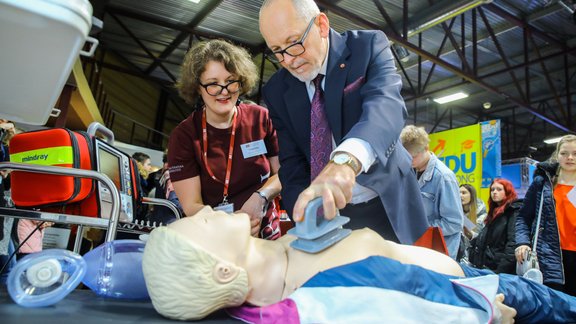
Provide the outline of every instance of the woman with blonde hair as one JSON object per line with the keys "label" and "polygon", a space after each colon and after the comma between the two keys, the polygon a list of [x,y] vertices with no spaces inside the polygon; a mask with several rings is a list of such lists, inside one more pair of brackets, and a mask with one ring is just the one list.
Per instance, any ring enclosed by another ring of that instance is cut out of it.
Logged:
{"label": "woman with blonde hair", "polygon": [[468,231],[464,226],[464,233],[469,240],[476,236],[481,230],[484,226],[484,221],[487,215],[486,206],[484,203],[477,195],[476,189],[470,184],[461,184],[460,187],[460,194],[464,216],[468,218],[472,222],[476,224],[476,227],[472,231]]}
{"label": "woman with blonde hair", "polygon": [[527,255],[532,249],[535,240],[537,239],[536,253],[540,269],[542,271],[544,284],[572,295],[576,297],[576,201],[574,197],[576,181],[576,135],[565,135],[559,141],[550,161],[539,163],[534,174],[534,178],[524,198],[524,205],[518,216],[516,224],[516,234],[517,246],[515,253],[517,262],[524,262]]}

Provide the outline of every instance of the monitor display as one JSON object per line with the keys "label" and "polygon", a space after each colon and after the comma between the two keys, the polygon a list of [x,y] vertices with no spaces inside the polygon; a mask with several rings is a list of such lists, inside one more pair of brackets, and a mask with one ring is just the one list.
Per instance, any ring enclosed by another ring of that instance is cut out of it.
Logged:
{"label": "monitor display", "polygon": [[120,168],[121,166],[120,157],[111,153],[104,149],[100,146],[98,146],[98,152],[97,150],[99,156],[98,160],[99,166],[99,172],[109,177],[115,185],[119,191],[122,191],[122,184],[120,176]]}

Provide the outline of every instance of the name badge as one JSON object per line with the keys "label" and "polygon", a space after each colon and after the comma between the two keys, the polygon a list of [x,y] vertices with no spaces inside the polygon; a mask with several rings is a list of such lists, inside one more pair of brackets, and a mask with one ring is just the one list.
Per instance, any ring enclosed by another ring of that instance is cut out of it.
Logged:
{"label": "name badge", "polygon": [[233,213],[234,211],[234,204],[232,203],[222,203],[217,206],[218,207],[212,208],[217,211],[222,211],[228,213]]}
{"label": "name badge", "polygon": [[263,139],[251,142],[240,145],[242,150],[243,156],[245,159],[264,154],[268,153],[267,152],[267,150],[263,140],[261,140]]}

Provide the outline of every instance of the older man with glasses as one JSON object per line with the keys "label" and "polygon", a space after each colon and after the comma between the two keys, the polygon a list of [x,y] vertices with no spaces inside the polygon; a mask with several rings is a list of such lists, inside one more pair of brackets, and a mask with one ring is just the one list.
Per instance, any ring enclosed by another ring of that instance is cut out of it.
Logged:
{"label": "older man with glasses", "polygon": [[401,94],[401,79],[396,70],[389,42],[381,31],[349,31],[339,34],[330,28],[328,18],[312,0],[265,0],[260,10],[260,30],[269,49],[268,58],[284,67],[268,81],[263,90],[263,96],[278,134],[280,149],[279,155],[281,168],[279,174],[282,185],[282,197],[289,214],[297,221],[302,221],[305,207],[312,198],[323,196],[325,217],[331,219],[339,208],[342,214],[351,217],[350,228],[369,227],[390,240],[411,244],[422,235],[428,226],[416,181],[411,168],[410,156],[399,141],[399,135],[405,123],[407,112]]}

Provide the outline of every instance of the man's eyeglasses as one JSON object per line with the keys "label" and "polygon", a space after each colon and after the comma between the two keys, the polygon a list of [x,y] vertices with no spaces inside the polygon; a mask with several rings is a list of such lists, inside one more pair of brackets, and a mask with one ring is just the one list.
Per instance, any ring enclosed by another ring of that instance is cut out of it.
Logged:
{"label": "man's eyeglasses", "polygon": [[240,91],[241,85],[241,81],[239,80],[232,80],[225,85],[221,85],[217,83],[204,84],[200,84],[206,91],[209,95],[214,96],[220,95],[224,89],[226,89],[228,93],[232,94],[236,93]]}
{"label": "man's eyeglasses", "polygon": [[280,63],[284,61],[284,55],[286,54],[293,57],[297,57],[305,52],[305,48],[303,44],[310,30],[314,23],[316,16],[311,19],[304,33],[299,41],[290,45],[283,49],[276,51],[270,51],[266,54],[269,60],[275,63]]}

